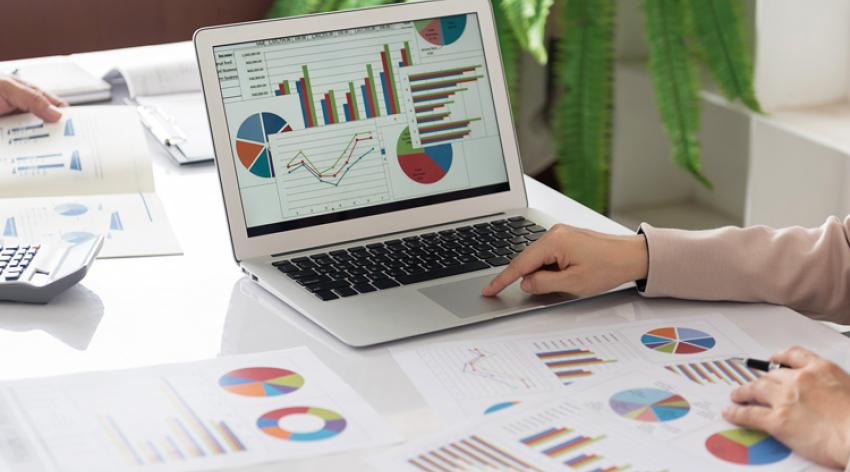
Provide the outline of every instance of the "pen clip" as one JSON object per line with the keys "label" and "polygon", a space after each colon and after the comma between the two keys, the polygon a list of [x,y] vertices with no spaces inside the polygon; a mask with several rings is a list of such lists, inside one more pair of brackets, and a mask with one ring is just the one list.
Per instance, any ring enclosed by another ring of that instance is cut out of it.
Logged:
{"label": "pen clip", "polygon": [[187,141],[185,135],[173,118],[164,114],[157,107],[142,105],[138,105],[137,110],[142,122],[158,140],[168,147],[181,145]]}

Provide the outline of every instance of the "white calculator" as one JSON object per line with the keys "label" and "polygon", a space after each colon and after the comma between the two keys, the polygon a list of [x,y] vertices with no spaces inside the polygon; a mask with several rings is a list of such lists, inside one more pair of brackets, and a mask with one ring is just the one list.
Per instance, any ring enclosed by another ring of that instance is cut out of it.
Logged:
{"label": "white calculator", "polygon": [[94,261],[103,244],[103,235],[78,244],[57,243],[45,244],[32,243],[28,244],[0,242],[0,300],[35,303],[45,303],[83,279]]}

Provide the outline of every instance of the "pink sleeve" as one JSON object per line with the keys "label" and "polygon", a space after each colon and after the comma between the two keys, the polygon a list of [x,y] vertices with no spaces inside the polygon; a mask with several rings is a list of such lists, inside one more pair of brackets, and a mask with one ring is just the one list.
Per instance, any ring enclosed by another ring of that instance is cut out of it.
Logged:
{"label": "pink sleeve", "polygon": [[690,231],[667,229],[657,229],[647,224],[642,224],[641,229],[646,235],[649,255],[649,271],[643,295],[650,297],[668,297],[703,300],[723,300],[773,303],[840,322],[850,322],[850,216],[843,223],[831,216],[821,227],[811,229],[796,227],[777,230],[762,226],[741,229],[732,227],[703,231]]}

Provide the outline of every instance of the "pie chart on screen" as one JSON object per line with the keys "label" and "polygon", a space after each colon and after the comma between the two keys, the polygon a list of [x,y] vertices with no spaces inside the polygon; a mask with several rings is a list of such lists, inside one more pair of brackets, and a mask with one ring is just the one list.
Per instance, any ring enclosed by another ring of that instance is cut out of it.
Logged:
{"label": "pie chart on screen", "polygon": [[453,157],[453,149],[451,144],[444,144],[422,148],[415,148],[412,144],[410,131],[407,127],[401,134],[398,140],[397,151],[399,165],[407,177],[416,182],[423,184],[432,184],[442,180],[451,168]]}
{"label": "pie chart on screen", "polygon": [[292,131],[291,126],[282,118],[275,114],[267,112],[252,114],[243,121],[237,132],[236,151],[240,163],[251,173],[262,178],[271,178],[275,176],[275,172],[268,140],[268,136],[273,134]]}
{"label": "pie chart on screen", "polygon": [[423,39],[432,44],[438,46],[443,46],[450,45],[457,41],[463,34],[466,26],[467,17],[464,15],[453,16],[428,20],[416,21],[415,25],[419,34]]}

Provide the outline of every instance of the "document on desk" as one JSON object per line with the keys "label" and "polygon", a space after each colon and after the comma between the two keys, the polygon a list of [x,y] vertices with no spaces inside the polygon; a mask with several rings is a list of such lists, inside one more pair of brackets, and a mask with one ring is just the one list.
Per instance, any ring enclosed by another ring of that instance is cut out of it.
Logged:
{"label": "document on desk", "polygon": [[519,403],[538,401],[547,395],[590,381],[598,374],[611,371],[626,372],[641,364],[661,366],[706,389],[730,388],[750,381],[758,374],[732,361],[730,357],[764,355],[758,344],[732,322],[719,314],[713,317],[693,317],[631,323],[525,336],[507,337],[470,341],[441,343],[412,348],[392,348],[392,355],[433,409],[449,420],[472,418],[509,408]]}
{"label": "document on desk", "polygon": [[149,150],[135,110],[131,107],[75,107],[63,110],[63,117],[58,123],[46,123],[29,114],[0,118],[0,240],[53,241],[80,242],[104,233],[106,237],[100,257],[123,257],[180,254],[181,250],[155,190]]}
{"label": "document on desk", "polygon": [[0,393],[0,469],[21,472],[63,471],[112,472],[124,470],[160,471],[221,469],[302,458],[390,444],[400,439],[387,423],[352,389],[305,347],[280,351],[219,358],[212,360],[163,366],[1,383]]}
{"label": "document on desk", "polygon": [[645,366],[625,374],[611,372],[600,374],[572,391],[570,395],[551,396],[545,401],[515,407],[396,448],[374,458],[373,463],[381,470],[396,472],[410,471],[425,472],[496,470],[512,470],[516,472],[536,472],[561,470],[594,471],[699,471],[742,470],[770,464],[771,470],[786,471],[814,470],[818,467],[795,454],[767,434],[738,428],[722,419],[721,412],[727,400],[661,367]]}
{"label": "document on desk", "polygon": [[154,137],[179,164],[193,163],[212,160],[214,152],[197,64],[193,56],[187,56],[182,58],[127,66],[109,72],[104,79],[114,82],[122,77],[126,84],[131,98],[142,108],[139,112],[142,121]]}

